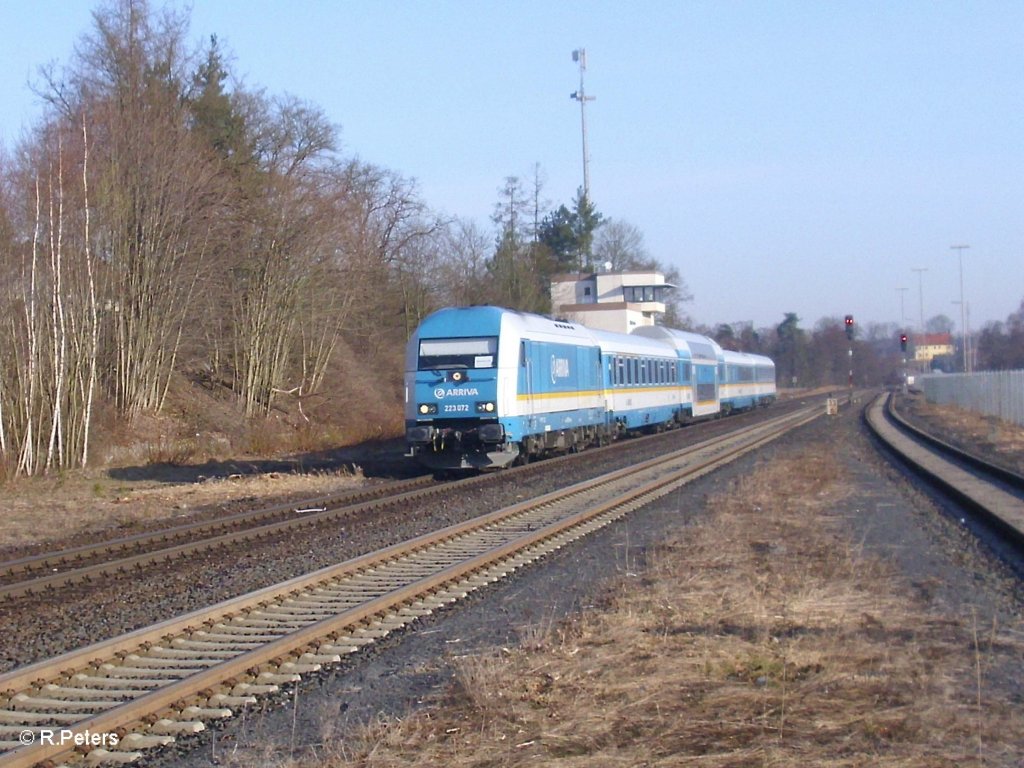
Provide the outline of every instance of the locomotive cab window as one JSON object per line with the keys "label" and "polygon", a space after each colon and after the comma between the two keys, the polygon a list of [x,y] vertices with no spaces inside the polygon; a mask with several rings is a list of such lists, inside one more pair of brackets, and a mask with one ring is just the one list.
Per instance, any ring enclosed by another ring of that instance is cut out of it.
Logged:
{"label": "locomotive cab window", "polygon": [[497,337],[483,337],[479,338],[420,339],[418,370],[430,370],[454,368],[466,368],[470,369],[493,368],[497,366]]}

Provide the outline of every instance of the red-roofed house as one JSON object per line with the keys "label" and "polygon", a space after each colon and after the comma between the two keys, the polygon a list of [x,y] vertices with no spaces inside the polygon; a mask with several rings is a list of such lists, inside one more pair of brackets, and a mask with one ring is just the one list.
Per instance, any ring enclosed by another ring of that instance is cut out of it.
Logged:
{"label": "red-roofed house", "polygon": [[956,353],[951,334],[947,333],[919,334],[913,337],[914,347],[914,360],[919,361],[930,361],[939,356],[951,356]]}

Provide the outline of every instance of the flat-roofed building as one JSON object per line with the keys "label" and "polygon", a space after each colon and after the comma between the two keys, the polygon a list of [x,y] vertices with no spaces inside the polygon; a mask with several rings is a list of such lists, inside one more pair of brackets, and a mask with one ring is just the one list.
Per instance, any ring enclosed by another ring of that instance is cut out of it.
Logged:
{"label": "flat-roofed building", "polygon": [[627,333],[637,327],[655,325],[657,317],[665,313],[665,292],[676,287],[666,282],[663,274],[655,271],[631,271],[566,274],[553,276],[551,282],[552,311],[555,316],[596,329]]}

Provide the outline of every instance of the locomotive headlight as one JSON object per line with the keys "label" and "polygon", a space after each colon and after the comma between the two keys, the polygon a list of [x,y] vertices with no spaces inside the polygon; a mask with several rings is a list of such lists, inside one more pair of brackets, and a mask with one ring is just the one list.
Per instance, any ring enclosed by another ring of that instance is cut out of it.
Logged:
{"label": "locomotive headlight", "polygon": [[476,402],[476,413],[493,413],[495,410],[495,404],[489,400],[485,402]]}
{"label": "locomotive headlight", "polygon": [[420,414],[426,415],[431,414],[436,414],[438,411],[438,406],[435,404],[429,403],[423,403],[418,406],[418,410]]}

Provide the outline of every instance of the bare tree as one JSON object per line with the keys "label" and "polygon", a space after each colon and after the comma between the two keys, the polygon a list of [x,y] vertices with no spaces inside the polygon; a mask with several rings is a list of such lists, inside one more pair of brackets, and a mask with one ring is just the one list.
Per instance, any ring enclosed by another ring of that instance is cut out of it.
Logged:
{"label": "bare tree", "polygon": [[620,219],[609,219],[597,231],[594,247],[594,259],[600,264],[611,264],[611,270],[616,271],[635,269],[641,264],[651,263],[651,257],[646,248],[642,232],[635,225]]}
{"label": "bare tree", "polygon": [[[274,102],[253,98],[249,120],[259,168],[250,181],[259,191],[244,208],[236,259],[232,268],[231,295],[235,387],[247,415],[268,414],[276,391],[287,391],[286,374],[300,322],[301,308],[316,306],[309,296],[316,266],[323,261],[328,245],[326,223],[331,221],[331,210],[320,194],[329,173],[329,162],[336,145],[333,129],[318,111],[294,99]],[[318,379],[324,367],[315,357],[333,348],[329,338],[318,337],[308,322],[304,332],[298,334],[302,346],[314,356],[312,361],[301,355],[302,369]]]}
{"label": "bare tree", "polygon": [[[10,355],[0,368],[0,399],[8,402],[1,411],[4,454],[16,449],[15,472],[22,474],[35,474],[85,463],[88,455],[88,438],[97,359],[97,317],[91,253],[85,243],[88,227],[82,228],[82,200],[87,200],[85,132],[79,145],[74,133],[59,123],[42,132],[36,144],[28,148],[21,176],[27,180],[34,167],[39,172],[30,182],[33,198],[31,239],[21,247],[8,240],[12,249],[20,247],[24,256],[20,272],[12,275],[7,294],[0,298],[10,311],[0,334]],[[82,189],[70,184],[68,169],[82,163]]]}
{"label": "bare tree", "polygon": [[184,42],[187,19],[168,10],[157,17],[144,0],[120,0],[94,14],[95,30],[80,43],[74,63],[58,77],[48,72],[46,95],[58,114],[73,119],[84,115],[94,142],[91,169],[91,203],[96,215],[89,234],[104,268],[94,275],[96,289],[105,310],[102,327],[104,357],[100,373],[119,410],[130,419],[143,410],[159,410],[163,404],[195,293],[222,192],[217,183],[217,167],[199,150],[199,140],[188,131],[185,99],[190,61]]}

